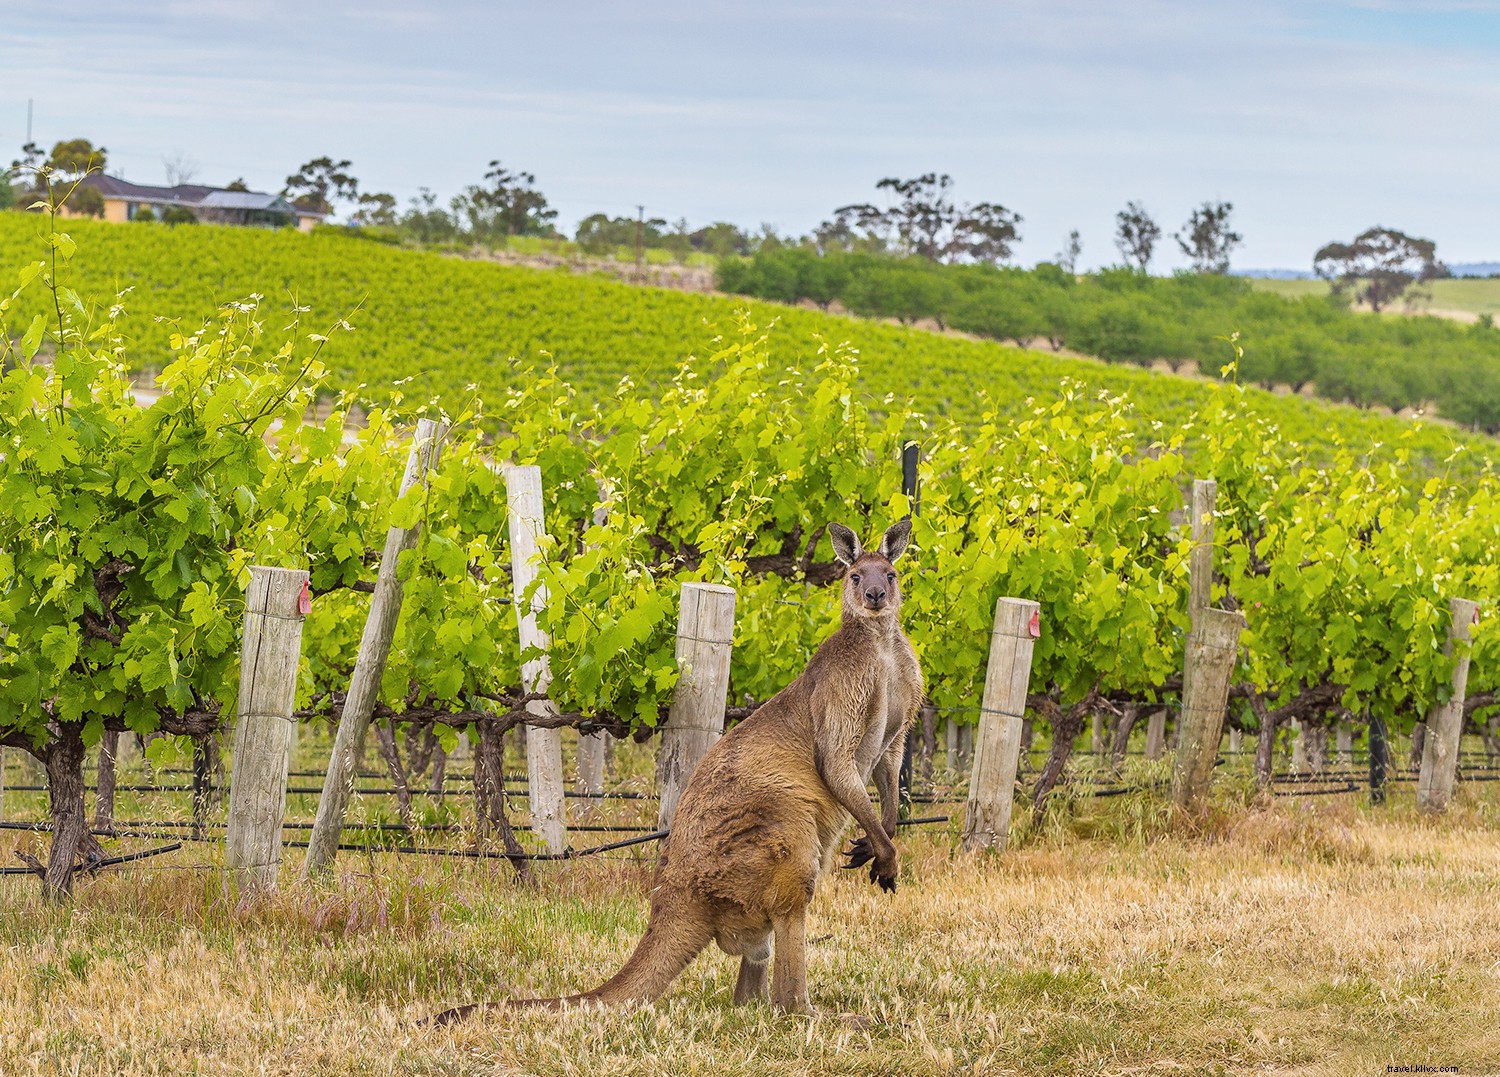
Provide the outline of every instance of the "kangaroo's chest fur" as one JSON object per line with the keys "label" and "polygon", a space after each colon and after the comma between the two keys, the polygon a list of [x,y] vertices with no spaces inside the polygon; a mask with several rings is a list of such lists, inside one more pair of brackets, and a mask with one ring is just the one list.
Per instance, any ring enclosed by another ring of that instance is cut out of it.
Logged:
{"label": "kangaroo's chest fur", "polygon": [[863,712],[863,731],[855,752],[855,759],[862,777],[868,780],[875,765],[915,712],[921,695],[920,674],[910,645],[903,634],[896,632],[889,637],[872,640],[868,645],[874,653],[866,668],[874,671],[869,679],[869,693]]}

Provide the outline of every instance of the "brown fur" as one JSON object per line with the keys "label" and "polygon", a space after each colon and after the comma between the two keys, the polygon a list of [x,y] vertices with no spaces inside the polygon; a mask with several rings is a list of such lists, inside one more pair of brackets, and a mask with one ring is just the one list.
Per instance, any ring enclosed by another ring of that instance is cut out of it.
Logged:
{"label": "brown fur", "polygon": [[[747,1004],[768,995],[780,1010],[810,1012],[805,960],[805,919],[818,878],[831,862],[852,816],[865,832],[851,856],[851,867],[871,860],[871,880],[893,891],[897,872],[897,781],[907,731],[923,698],[923,682],[915,653],[899,626],[901,591],[892,563],[906,545],[911,523],[903,520],[887,531],[878,552],[862,552],[852,532],[833,524],[835,551],[846,564],[841,627],[821,645],[800,677],[727,733],[697,764],[679,802],[655,874],[648,925],[642,940],[620,971],[593,991],[561,999],[519,1000],[494,1006],[554,1006],[564,1003],[630,1004],[656,1000],[709,941],[742,958],[733,1001]],[[481,1007],[472,1004],[437,1015],[437,1024],[463,1018]],[[872,775],[882,804],[878,817],[865,786]]]}

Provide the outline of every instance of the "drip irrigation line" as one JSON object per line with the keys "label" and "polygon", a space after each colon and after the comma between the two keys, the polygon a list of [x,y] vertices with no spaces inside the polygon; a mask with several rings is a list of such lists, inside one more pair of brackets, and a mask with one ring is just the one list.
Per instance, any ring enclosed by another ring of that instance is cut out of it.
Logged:
{"label": "drip irrigation line", "polygon": [[[460,823],[416,824],[409,827],[399,823],[345,823],[342,828],[345,832],[374,831],[383,832],[432,833],[460,832],[473,830],[472,825]],[[201,823],[179,820],[119,819],[114,821],[114,827],[156,827],[176,829],[224,829],[228,824],[223,821],[208,821]],[[568,826],[569,831],[591,833],[640,833],[640,826],[583,824]],[[283,821],[282,828],[302,831],[314,829],[315,823],[297,821]],[[516,825],[514,829],[531,829],[525,825]]]}
{"label": "drip irrigation line", "polygon": [[[182,848],[182,844],[180,840],[161,847],[102,859],[85,865],[75,870],[82,872],[90,872],[107,867],[120,865],[175,851]],[[2,867],[0,871],[0,875],[37,875],[33,868],[27,867]]]}
{"label": "drip irrigation line", "polygon": [[[565,791],[564,796],[569,799],[602,800],[660,800],[657,794],[628,791],[604,792],[599,794]],[[190,785],[116,785],[115,792],[199,792]],[[356,787],[353,792],[362,796],[384,796],[397,795],[399,791],[393,787],[361,788]],[[322,795],[322,787],[289,786],[285,792],[289,795]],[[6,787],[9,792],[48,792],[48,785],[11,785]],[[412,796],[433,796],[442,795],[425,788],[408,788],[407,793]],[[503,791],[508,795],[520,795],[524,793],[524,783],[518,783],[523,788],[507,785]],[[85,791],[98,794],[95,786],[85,786]],[[223,788],[216,785],[210,789]]]}

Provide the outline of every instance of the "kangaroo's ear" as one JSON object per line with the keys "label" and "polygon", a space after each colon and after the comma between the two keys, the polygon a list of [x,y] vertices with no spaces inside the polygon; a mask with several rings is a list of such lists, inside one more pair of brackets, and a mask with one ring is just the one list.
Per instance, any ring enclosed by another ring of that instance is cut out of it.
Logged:
{"label": "kangaroo's ear", "polygon": [[894,562],[900,557],[909,544],[912,526],[910,516],[890,526],[885,533],[881,541],[879,552],[886,557],[889,561]]}
{"label": "kangaroo's ear", "polygon": [[836,558],[845,565],[850,565],[862,554],[862,547],[859,538],[850,528],[838,523],[830,523],[828,529],[830,538]]}

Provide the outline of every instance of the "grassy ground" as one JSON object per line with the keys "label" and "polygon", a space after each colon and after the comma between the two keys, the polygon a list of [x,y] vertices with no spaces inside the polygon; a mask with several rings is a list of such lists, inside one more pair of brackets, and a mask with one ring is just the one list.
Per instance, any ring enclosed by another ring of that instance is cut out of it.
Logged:
{"label": "grassy ground", "polygon": [[729,1006],[734,965],[716,950],[701,956],[659,1005],[637,1011],[502,1014],[443,1030],[423,1030],[415,1020],[459,1001],[586,990],[617,969],[642,931],[650,855],[621,854],[546,868],[534,890],[518,885],[504,864],[345,853],[336,883],[314,886],[298,880],[296,853],[284,864],[282,891],[262,904],[238,909],[220,892],[217,845],[203,845],[85,882],[69,908],[43,906],[34,879],[0,878],[0,1073],[573,1074],[1025,1073],[1383,1073],[1389,1065],[1455,1066],[1463,1073],[1500,1073],[1500,1029],[1492,1019],[1500,985],[1500,920],[1494,913],[1494,881],[1500,866],[1500,800],[1493,784],[1466,786],[1448,817],[1433,823],[1415,817],[1407,785],[1386,808],[1369,809],[1355,795],[1256,803],[1232,780],[1209,818],[1185,826],[1147,794],[1075,802],[1029,822],[1011,852],[974,859],[957,851],[955,825],[904,835],[901,889],[887,897],[852,875],[825,879],[812,909],[809,985],[822,1014],[812,1020]]}
{"label": "grassy ground", "polygon": [[[1482,314],[1500,315],[1500,279],[1488,278],[1455,278],[1434,281],[1424,286],[1432,298],[1417,303],[1414,308],[1419,312],[1426,310],[1464,312],[1475,315]],[[1316,279],[1283,280],[1269,279],[1254,279],[1254,288],[1289,297],[1327,294],[1328,282]],[[1393,313],[1404,313],[1405,302],[1398,302],[1394,308]]]}

